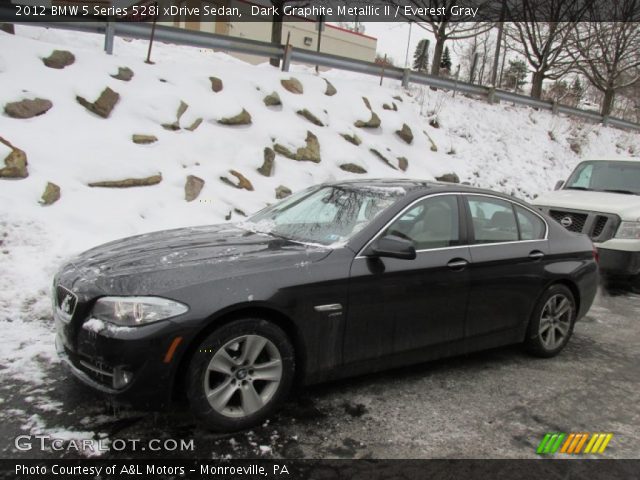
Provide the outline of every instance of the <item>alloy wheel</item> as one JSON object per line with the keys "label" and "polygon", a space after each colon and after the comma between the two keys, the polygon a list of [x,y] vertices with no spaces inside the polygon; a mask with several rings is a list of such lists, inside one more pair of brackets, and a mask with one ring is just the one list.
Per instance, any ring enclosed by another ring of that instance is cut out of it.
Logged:
{"label": "alloy wheel", "polygon": [[570,333],[571,323],[573,316],[573,309],[572,302],[564,294],[556,294],[549,298],[543,307],[539,325],[539,335],[542,343],[547,350],[553,350],[561,346]]}
{"label": "alloy wheel", "polygon": [[217,350],[211,359],[207,367],[204,378],[204,389],[207,400],[213,409],[224,416],[237,418],[252,415],[261,409],[272,399],[280,384],[283,372],[282,359],[279,351],[272,341],[260,335],[244,335],[233,339]]}

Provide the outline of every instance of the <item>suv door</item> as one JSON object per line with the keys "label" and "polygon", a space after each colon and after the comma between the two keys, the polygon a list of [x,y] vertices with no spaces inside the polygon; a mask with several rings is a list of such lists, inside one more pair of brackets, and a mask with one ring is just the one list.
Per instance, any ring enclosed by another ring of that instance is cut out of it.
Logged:
{"label": "suv door", "polygon": [[466,245],[466,226],[461,202],[456,194],[441,194],[424,197],[412,203],[381,231],[370,243],[385,235],[395,235],[411,240],[416,248],[417,258],[410,260],[363,256],[368,246],[353,261],[350,278],[348,315],[344,340],[344,357],[345,363],[377,358],[390,354],[408,351],[463,338],[466,306],[469,289],[469,274],[466,267],[470,259],[469,249]]}
{"label": "suv door", "polygon": [[527,325],[533,307],[544,286],[544,257],[548,252],[547,225],[534,211],[501,198],[485,195],[464,194],[470,233],[471,254],[469,306],[465,331],[466,338],[520,328]]}

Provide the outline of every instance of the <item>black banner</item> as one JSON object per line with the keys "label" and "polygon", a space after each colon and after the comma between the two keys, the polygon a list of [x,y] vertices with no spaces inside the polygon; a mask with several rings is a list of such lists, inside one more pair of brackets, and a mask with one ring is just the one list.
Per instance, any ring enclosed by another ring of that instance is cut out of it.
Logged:
{"label": "black banner", "polygon": [[640,3],[634,0],[123,0],[116,2],[108,0],[0,0],[0,22],[102,21],[109,19],[120,21],[207,22],[270,22],[276,19],[287,22],[316,21],[321,18],[326,22],[495,22],[531,21],[540,22],[609,21],[640,22]]}
{"label": "black banner", "polygon": [[549,459],[529,460],[285,460],[157,460],[0,460],[0,477],[10,479],[43,479],[87,480],[98,478],[105,480],[123,480],[135,478],[162,479],[166,478],[193,479],[220,478],[275,479],[387,479],[472,480],[476,479],[505,480],[561,479],[568,480],[625,480],[636,479],[640,468],[640,460],[553,460]]}

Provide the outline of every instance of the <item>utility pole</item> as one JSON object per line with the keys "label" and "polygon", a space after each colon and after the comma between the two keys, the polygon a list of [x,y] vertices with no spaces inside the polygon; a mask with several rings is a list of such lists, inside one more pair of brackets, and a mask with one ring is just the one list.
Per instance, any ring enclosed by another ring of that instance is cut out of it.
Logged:
{"label": "utility pole", "polygon": [[[319,54],[321,51],[321,44],[322,32],[324,29],[324,15],[320,15],[318,18],[317,28],[318,30],[317,51]],[[319,67],[317,64],[315,68],[316,73],[320,72],[319,71]]]}
{"label": "utility pole", "polygon": [[506,0],[502,0],[502,6],[498,28],[498,37],[497,37],[495,54],[491,79],[491,83],[495,88],[496,84],[500,59],[500,52],[503,34],[504,28],[504,23],[506,11]]}
{"label": "utility pole", "polygon": [[409,55],[409,51],[411,38],[412,22],[410,20],[409,25],[409,32],[408,36],[406,52],[405,61],[405,68],[409,68],[408,59]]}

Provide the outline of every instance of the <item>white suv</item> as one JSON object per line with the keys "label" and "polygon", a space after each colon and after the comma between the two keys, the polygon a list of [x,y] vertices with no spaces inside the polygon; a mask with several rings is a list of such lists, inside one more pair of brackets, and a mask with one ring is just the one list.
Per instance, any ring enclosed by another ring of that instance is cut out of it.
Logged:
{"label": "white suv", "polygon": [[600,271],[606,276],[617,276],[632,277],[634,283],[640,283],[640,159],[627,159],[625,160],[592,160],[580,162],[566,182],[559,181],[554,191],[540,196],[531,202],[544,212],[548,214],[570,231],[588,234],[597,248],[600,259]]}

